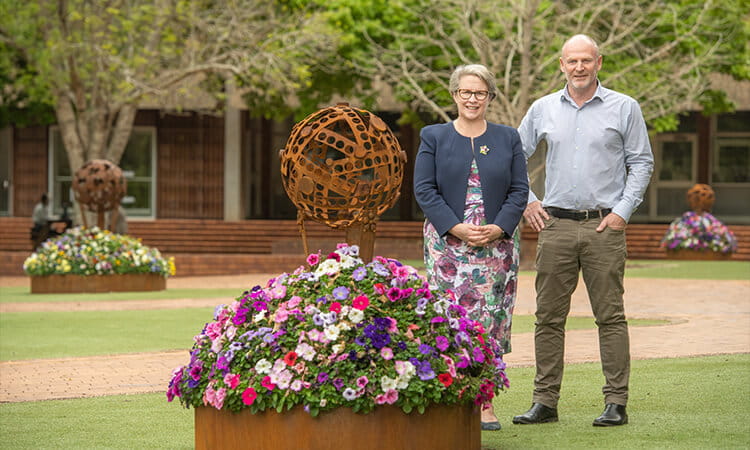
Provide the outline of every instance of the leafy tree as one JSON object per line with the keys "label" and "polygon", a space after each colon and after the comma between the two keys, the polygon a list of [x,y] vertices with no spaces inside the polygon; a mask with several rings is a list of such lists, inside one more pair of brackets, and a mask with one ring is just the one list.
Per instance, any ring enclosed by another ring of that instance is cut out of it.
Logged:
{"label": "leafy tree", "polygon": [[318,55],[324,55],[333,47],[334,33],[314,15],[290,8],[286,3],[258,0],[232,0],[219,2],[211,0],[40,0],[34,2],[0,1],[0,68],[6,81],[2,106],[8,111],[30,105],[50,105],[54,110],[72,169],[91,159],[104,158],[118,163],[129,138],[138,104],[146,98],[161,98],[166,92],[191,89],[197,81],[203,80],[203,87],[221,97],[224,79],[236,78],[239,84],[256,103],[292,96],[310,77],[310,68]]}
{"label": "leafy tree", "polygon": [[[350,38],[352,50],[341,54],[357,69],[359,78],[385,81],[413,111],[422,111],[449,121],[453,103],[447,93],[448,79],[454,67],[460,64],[482,63],[495,73],[500,93],[488,112],[489,120],[517,126],[532,101],[565,85],[557,63],[564,39],[578,33],[588,34],[598,41],[605,62],[599,78],[605,86],[627,93],[639,100],[647,120],[656,131],[672,130],[677,124],[676,115],[700,102],[711,112],[727,110],[732,107],[723,93],[710,88],[707,76],[712,72],[729,73],[740,79],[748,79],[748,9],[746,0],[705,1],[693,0],[605,0],[598,2],[579,0],[510,0],[494,1],[472,0],[403,0],[387,3],[376,0],[328,0],[317,7],[326,7]],[[382,20],[380,28],[371,25],[372,20]]]}

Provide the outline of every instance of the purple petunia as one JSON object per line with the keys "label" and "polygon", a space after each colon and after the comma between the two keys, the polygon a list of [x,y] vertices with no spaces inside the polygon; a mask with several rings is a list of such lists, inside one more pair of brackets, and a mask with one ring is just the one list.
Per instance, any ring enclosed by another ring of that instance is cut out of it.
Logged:
{"label": "purple petunia", "polygon": [[479,363],[483,363],[485,359],[485,355],[480,347],[475,347],[472,351],[472,355],[475,361]]}
{"label": "purple petunia", "polygon": [[434,348],[429,345],[425,344],[420,344],[419,347],[419,352],[424,355],[433,355],[434,351]]}
{"label": "purple petunia", "polygon": [[352,273],[352,278],[356,281],[358,282],[363,280],[367,275],[367,269],[363,266],[358,266]]}
{"label": "purple petunia", "polygon": [[339,286],[339,287],[334,288],[332,292],[333,297],[338,300],[346,300],[349,296],[350,291],[347,287],[343,286]]}
{"label": "purple petunia", "polygon": [[416,372],[418,376],[421,380],[426,381],[435,378],[436,374],[433,370],[429,361],[418,361],[417,359],[417,364],[414,364],[416,368]]}
{"label": "purple petunia", "polygon": [[436,347],[442,352],[445,352],[448,348],[450,344],[449,340],[447,337],[440,335],[442,336],[437,336],[435,339],[436,343]]}

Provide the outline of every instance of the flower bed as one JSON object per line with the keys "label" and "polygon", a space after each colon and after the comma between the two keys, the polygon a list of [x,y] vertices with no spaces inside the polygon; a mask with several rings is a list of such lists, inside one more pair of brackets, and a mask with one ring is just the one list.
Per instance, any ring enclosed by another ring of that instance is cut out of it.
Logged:
{"label": "flower bed", "polygon": [[713,259],[711,258],[698,258],[697,253],[718,253],[728,255],[737,251],[737,241],[734,235],[724,224],[709,213],[698,214],[692,211],[688,211],[671,223],[660,245],[667,250],[668,254],[675,254],[671,251],[687,250],[698,259]]}
{"label": "flower bed", "polygon": [[164,259],[158,250],[143,245],[140,240],[130,236],[117,234],[97,228],[76,227],[68,230],[63,234],[47,240],[24,261],[24,272],[31,276],[64,275],[81,275],[156,274],[165,278],[175,274],[174,258]]}
{"label": "flower bed", "polygon": [[407,414],[416,411],[422,413],[431,405],[467,405],[488,406],[496,393],[508,384],[501,357],[493,351],[480,323],[470,319],[449,292],[432,292],[416,270],[395,260],[378,257],[366,265],[360,260],[357,246],[340,245],[336,251],[326,256],[314,253],[308,257],[309,270],[303,267],[270,280],[265,288],[258,286],[244,292],[230,304],[217,307],[213,318],[194,339],[189,362],[175,370],[167,392],[169,402],[177,396],[185,407],[209,406],[218,410],[261,412],[271,410],[281,413],[299,406],[311,416],[345,406],[356,413],[370,413],[379,405],[393,405]]}

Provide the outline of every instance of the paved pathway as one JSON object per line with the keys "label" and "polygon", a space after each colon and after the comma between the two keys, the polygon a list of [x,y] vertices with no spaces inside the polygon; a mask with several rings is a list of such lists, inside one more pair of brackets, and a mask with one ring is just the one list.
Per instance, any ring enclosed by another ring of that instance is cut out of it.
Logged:
{"label": "paved pathway", "polygon": [[[630,318],[653,318],[671,320],[669,325],[631,328],[631,354],[634,359],[737,353],[750,353],[750,281],[663,280],[626,278],[626,312]],[[0,362],[0,402],[14,402],[99,396],[104,395],[163,392],[174,368],[187,362],[188,353],[186,349],[181,351],[25,361]],[[172,307],[203,307],[229,302],[228,298],[171,300],[14,304],[0,304],[0,312],[40,310],[145,309]],[[241,276],[171,278],[168,283],[169,288],[216,288],[237,287],[238,291],[266,281],[271,276],[254,274]],[[599,361],[596,329],[568,331],[566,342],[566,362]],[[534,364],[532,333],[513,335],[513,352],[505,357],[509,366],[529,366]],[[533,276],[521,276],[519,286],[519,293],[515,314],[534,314]],[[574,293],[571,315],[592,316],[583,284]],[[0,278],[1,286],[29,282],[24,279]]]}

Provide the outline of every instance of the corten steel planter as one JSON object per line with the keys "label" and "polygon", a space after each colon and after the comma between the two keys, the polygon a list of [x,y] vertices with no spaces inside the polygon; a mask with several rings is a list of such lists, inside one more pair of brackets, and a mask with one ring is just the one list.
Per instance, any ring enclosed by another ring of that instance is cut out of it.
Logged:
{"label": "corten steel planter", "polygon": [[480,413],[471,405],[430,405],[422,415],[415,411],[408,415],[395,406],[379,406],[370,414],[358,414],[347,408],[340,408],[312,417],[300,406],[279,414],[274,410],[253,414],[248,409],[237,413],[227,410],[219,410],[209,407],[199,407],[195,409],[195,450],[228,449],[321,450],[325,449],[338,450],[350,449],[369,450],[429,449],[434,450],[447,449],[480,450],[481,444]]}
{"label": "corten steel planter", "polygon": [[31,276],[31,294],[52,293],[90,293],[113,292],[157,291],[166,289],[166,278],[158,274],[142,274],[83,275],[57,275]]}
{"label": "corten steel planter", "polygon": [[732,257],[732,253],[725,253],[708,250],[673,249],[675,250],[667,250],[667,258],[677,260],[730,260]]}

